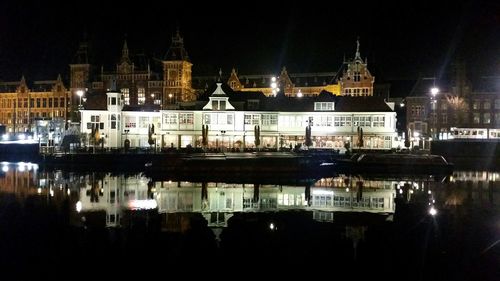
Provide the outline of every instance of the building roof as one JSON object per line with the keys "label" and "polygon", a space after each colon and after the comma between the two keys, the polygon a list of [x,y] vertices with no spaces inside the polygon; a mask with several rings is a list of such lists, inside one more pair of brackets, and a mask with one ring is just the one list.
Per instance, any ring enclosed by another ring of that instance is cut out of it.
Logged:
{"label": "building roof", "polygon": [[188,54],[184,47],[183,39],[180,35],[179,31],[177,28],[176,35],[172,37],[172,42],[170,47],[166,54],[165,53],[164,60],[167,61],[190,61]]}

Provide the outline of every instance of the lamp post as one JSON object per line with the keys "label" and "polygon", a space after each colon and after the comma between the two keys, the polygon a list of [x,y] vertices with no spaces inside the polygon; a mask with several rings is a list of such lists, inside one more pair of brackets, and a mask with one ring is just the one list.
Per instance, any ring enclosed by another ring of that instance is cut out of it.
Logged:
{"label": "lamp post", "polygon": [[172,102],[173,94],[171,93],[169,94],[168,95],[169,99],[169,103],[172,104]]}
{"label": "lamp post", "polygon": [[431,138],[436,139],[438,134],[437,131],[437,126],[436,128],[437,122],[437,111],[436,109],[437,105],[437,101],[436,97],[439,93],[440,92],[439,88],[438,88],[434,86],[430,89],[431,97],[431,108],[432,116],[431,120],[432,124],[431,133]]}
{"label": "lamp post", "polygon": [[280,91],[278,83],[276,77],[272,77],[271,80],[271,85],[270,85],[271,87],[273,96],[276,97],[277,93]]}
{"label": "lamp post", "polygon": [[82,90],[77,90],[76,92],[79,97],[79,109],[81,108],[82,104],[82,97],[84,93],[84,91]]}

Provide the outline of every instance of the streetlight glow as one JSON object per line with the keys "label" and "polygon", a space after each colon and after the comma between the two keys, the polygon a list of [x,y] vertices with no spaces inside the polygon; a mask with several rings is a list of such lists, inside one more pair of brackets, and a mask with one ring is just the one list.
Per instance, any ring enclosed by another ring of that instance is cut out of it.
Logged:
{"label": "streetlight glow", "polygon": [[435,87],[431,88],[431,93],[434,97],[435,96],[439,93],[439,88]]}
{"label": "streetlight glow", "polygon": [[303,95],[300,89],[299,90],[298,94],[297,92],[297,97],[301,98],[302,96],[303,98]]}

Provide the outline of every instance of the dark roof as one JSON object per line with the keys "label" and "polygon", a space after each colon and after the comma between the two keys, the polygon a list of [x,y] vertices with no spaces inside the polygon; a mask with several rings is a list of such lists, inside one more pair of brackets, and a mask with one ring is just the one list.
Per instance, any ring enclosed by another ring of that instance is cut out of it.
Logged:
{"label": "dark roof", "polygon": [[[336,72],[320,72],[316,73],[287,73],[295,87],[300,87],[323,86],[329,84],[334,81],[337,74]],[[275,74],[240,75],[237,77],[244,88],[265,88],[270,87],[272,77],[278,77],[279,73]],[[192,78],[192,82],[193,88],[202,89],[214,82],[219,78],[218,74],[213,76],[196,76]],[[222,81],[227,82],[230,76],[226,76],[222,75]]]}
{"label": "dark roof", "polygon": [[87,64],[89,63],[88,56],[88,47],[87,42],[81,42],[77,51],[71,61],[71,64]]}
{"label": "dark roof", "polygon": [[[326,91],[322,91],[318,96],[312,97],[287,97],[283,96],[271,97],[267,97],[261,92],[250,92],[234,91],[226,84],[224,83],[220,86],[229,98],[228,101],[234,106],[236,110],[275,111],[308,112],[314,111],[314,102],[335,102],[335,112],[392,112],[391,108],[386,104],[383,98],[379,97],[364,97],[336,96]],[[191,108],[201,110],[217,87],[214,82],[198,99],[203,102],[198,103],[198,107]],[[259,104],[257,108],[248,108],[248,100],[258,100]]]}
{"label": "dark roof", "polygon": [[170,47],[164,57],[164,60],[169,61],[180,61],[178,60],[186,61],[190,61],[188,54],[184,47],[183,39],[180,35],[178,30],[176,34],[176,35],[172,37],[172,42]]}

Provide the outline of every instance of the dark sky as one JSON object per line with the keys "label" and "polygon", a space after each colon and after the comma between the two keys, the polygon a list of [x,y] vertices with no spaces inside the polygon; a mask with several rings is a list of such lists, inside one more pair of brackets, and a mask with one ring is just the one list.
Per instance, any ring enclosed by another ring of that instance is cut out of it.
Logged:
{"label": "dark sky", "polygon": [[109,4],[78,1],[53,4],[49,2],[9,1],[0,2],[0,80],[16,80],[23,74],[29,79],[54,79],[57,73],[68,74],[68,64],[86,30],[97,64],[113,65],[119,57],[123,40],[126,35],[131,52],[143,52],[150,56],[160,57],[167,51],[174,29],[179,25],[192,61],[194,74],[215,74],[220,66],[225,73],[234,66],[243,74],[277,72],[284,65],[292,72],[338,71],[343,55],[352,56],[355,51],[355,39],[360,36],[362,57],[368,57],[370,69],[381,79],[415,78],[420,74],[427,76],[444,75],[457,55],[461,55],[468,64],[468,71],[477,75],[497,75],[500,71],[500,1],[474,1],[422,2],[381,5],[374,3],[368,5],[359,0],[353,5],[341,5],[333,0],[331,4],[296,1],[288,3],[244,2],[211,3],[206,5],[195,4],[188,1],[182,6],[165,3],[161,5],[148,1],[137,2],[133,5],[115,1]]}

